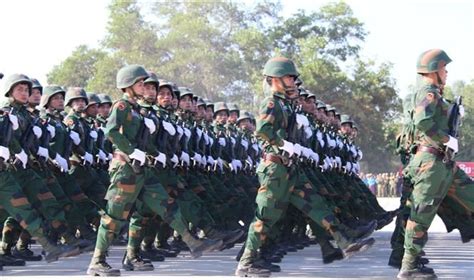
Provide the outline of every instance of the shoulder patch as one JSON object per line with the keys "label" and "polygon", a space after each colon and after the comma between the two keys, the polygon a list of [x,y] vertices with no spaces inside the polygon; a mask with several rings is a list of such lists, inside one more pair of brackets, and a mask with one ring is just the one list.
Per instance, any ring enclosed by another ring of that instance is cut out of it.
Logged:
{"label": "shoulder patch", "polygon": [[274,102],[273,101],[269,101],[267,105],[268,108],[274,108]]}
{"label": "shoulder patch", "polygon": [[435,99],[435,94],[430,92],[429,91],[426,95],[426,99],[430,102],[434,101]]}
{"label": "shoulder patch", "polygon": [[74,120],[70,118],[69,118],[65,120],[65,124],[68,126],[70,126],[74,125]]}
{"label": "shoulder patch", "polygon": [[115,105],[116,108],[121,111],[125,110],[126,106],[125,102],[123,101],[118,101]]}

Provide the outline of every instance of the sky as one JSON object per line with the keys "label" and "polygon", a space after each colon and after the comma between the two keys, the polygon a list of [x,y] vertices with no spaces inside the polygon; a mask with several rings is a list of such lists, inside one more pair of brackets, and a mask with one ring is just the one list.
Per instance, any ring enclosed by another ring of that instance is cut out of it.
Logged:
{"label": "sky", "polygon": [[[414,83],[416,59],[421,52],[433,48],[440,48],[445,50],[453,61],[448,67],[448,84],[458,80],[471,81],[474,77],[474,1],[467,0],[346,0],[353,10],[354,14],[364,25],[369,34],[362,44],[361,57],[374,59],[378,62],[393,62],[393,76],[397,83],[397,88],[400,96],[404,96],[409,85]],[[96,48],[105,35],[108,18],[107,6],[110,0],[44,0],[40,1],[28,0],[2,1],[0,8],[0,71],[6,75],[14,73],[23,73],[40,80],[43,85],[47,84],[46,75],[53,67],[68,57],[77,46],[83,44]],[[294,1],[284,0],[283,5],[283,14],[288,17],[299,9],[303,9],[308,12],[316,10],[329,1],[317,0],[302,0]]]}

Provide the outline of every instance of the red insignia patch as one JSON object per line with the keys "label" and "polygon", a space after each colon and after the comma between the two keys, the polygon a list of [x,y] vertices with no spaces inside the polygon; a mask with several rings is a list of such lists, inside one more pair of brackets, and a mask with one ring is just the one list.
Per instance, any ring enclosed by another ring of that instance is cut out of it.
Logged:
{"label": "red insignia patch", "polygon": [[126,104],[124,102],[120,101],[121,102],[117,102],[115,107],[119,110],[122,111],[126,108]]}
{"label": "red insignia patch", "polygon": [[269,101],[267,107],[270,108],[274,108],[274,102],[273,101]]}

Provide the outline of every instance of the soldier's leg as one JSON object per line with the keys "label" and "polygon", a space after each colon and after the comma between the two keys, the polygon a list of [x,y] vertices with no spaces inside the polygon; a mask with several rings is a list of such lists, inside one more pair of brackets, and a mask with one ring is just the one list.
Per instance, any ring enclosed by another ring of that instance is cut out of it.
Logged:
{"label": "soldier's leg", "polygon": [[428,153],[418,153],[410,163],[408,167],[413,178],[414,186],[411,198],[412,203],[410,216],[407,222],[405,236],[404,246],[405,250],[401,270],[399,276],[412,273],[418,272],[416,260],[426,243],[428,239],[427,231],[436,213],[439,206],[446,195],[453,178],[453,172],[452,168],[433,155]]}
{"label": "soldier's leg", "polygon": [[105,211],[106,213],[102,216],[97,235],[96,247],[87,273],[91,275],[112,276],[120,275],[120,271],[111,268],[106,261],[106,253],[113,240],[119,233],[122,227],[127,221],[133,206],[144,184],[144,174],[136,174],[132,169],[130,164],[118,159],[114,159],[111,163],[111,183],[106,195],[107,203]]}
{"label": "soldier's leg", "polygon": [[29,232],[32,236],[36,237],[38,241],[43,247],[46,252],[46,259],[48,262],[57,260],[58,258],[71,256],[79,254],[79,250],[75,248],[58,247],[47,239],[42,229],[43,221],[36,210],[33,209],[22,189],[10,172],[0,172],[0,204],[18,222],[21,227]]}

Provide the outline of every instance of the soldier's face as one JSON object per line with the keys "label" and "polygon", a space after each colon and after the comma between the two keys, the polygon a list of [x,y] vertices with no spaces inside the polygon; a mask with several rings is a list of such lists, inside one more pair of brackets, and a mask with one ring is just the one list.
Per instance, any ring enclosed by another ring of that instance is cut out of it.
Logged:
{"label": "soldier's face", "polygon": [[249,120],[250,119],[245,119],[241,120],[238,124],[239,128],[243,130],[250,130],[251,126],[251,124]]}
{"label": "soldier's face", "polygon": [[80,98],[81,99],[75,99],[71,101],[71,108],[76,112],[83,112],[85,109],[86,105],[86,101],[84,99]]}
{"label": "soldier's face", "polygon": [[351,134],[353,139],[357,138],[358,134],[358,130],[356,129],[352,129],[352,133]]}
{"label": "soldier's face", "polygon": [[161,87],[158,92],[157,99],[158,105],[164,108],[166,108],[171,104],[172,98],[172,94],[169,88],[167,87]]}
{"label": "soldier's face", "polygon": [[236,111],[232,111],[231,113],[230,111],[230,114],[228,118],[228,122],[232,124],[236,123],[236,122],[238,118],[238,113]]}
{"label": "soldier's face", "polygon": [[206,110],[206,121],[211,122],[212,122],[213,116],[213,111],[212,107],[207,107]]}
{"label": "soldier's face", "polygon": [[108,117],[110,113],[110,111],[111,105],[109,103],[105,103],[100,105],[99,104],[98,113],[98,114],[105,118],[109,118]]}
{"label": "soldier's face", "polygon": [[205,105],[200,105],[202,106],[197,106],[196,118],[199,120],[201,120],[205,118],[206,114],[206,109]]}
{"label": "soldier's face", "polygon": [[154,83],[146,83],[144,86],[144,90],[143,99],[148,102],[151,103],[155,103],[156,101],[157,94],[156,87]]}
{"label": "soldier's face", "polygon": [[178,107],[179,100],[177,98],[173,98],[171,102],[172,107],[175,111]]}
{"label": "soldier's face", "polygon": [[28,102],[29,96],[29,87],[27,84],[23,84],[21,83],[16,85],[15,85],[13,89],[12,88],[11,96],[16,102],[21,104],[25,104]]}
{"label": "soldier's face", "polygon": [[41,96],[41,91],[39,89],[35,88],[33,89],[32,90],[30,97],[29,95],[28,103],[34,106],[36,106],[40,104]]}
{"label": "soldier's face", "polygon": [[141,79],[137,81],[132,87],[133,92],[137,95],[142,96],[144,93],[145,88],[144,85],[144,79]]}
{"label": "soldier's face", "polygon": [[345,123],[341,125],[341,129],[340,129],[343,134],[346,135],[351,136],[352,134],[352,127],[350,123]]}
{"label": "soldier's face", "polygon": [[226,124],[229,116],[227,112],[225,111],[220,111],[216,114],[215,119],[216,123],[221,124]]}
{"label": "soldier's face", "polygon": [[89,105],[86,110],[86,114],[91,117],[96,117],[98,113],[98,104],[91,104],[93,105]]}
{"label": "soldier's face", "polygon": [[444,85],[446,84],[448,71],[447,72],[446,65],[442,67],[441,67],[438,72],[438,74],[442,83],[440,84]]}
{"label": "soldier's face", "polygon": [[183,97],[179,100],[179,108],[183,110],[187,111],[191,110],[192,104],[192,98],[188,95],[187,95]]}
{"label": "soldier's face", "polygon": [[50,98],[48,105],[49,108],[60,111],[64,110],[64,97],[62,94],[58,93],[57,93]]}

